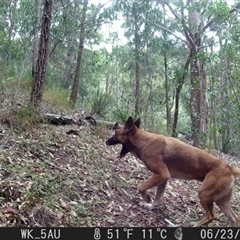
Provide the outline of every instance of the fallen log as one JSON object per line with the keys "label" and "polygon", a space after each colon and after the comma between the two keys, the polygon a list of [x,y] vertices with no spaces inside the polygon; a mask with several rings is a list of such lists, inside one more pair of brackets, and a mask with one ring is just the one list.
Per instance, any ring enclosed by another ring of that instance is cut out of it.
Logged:
{"label": "fallen log", "polygon": [[114,122],[99,120],[95,120],[97,125],[105,125],[107,128],[111,130],[115,130],[121,127],[122,125],[121,126],[118,122],[112,123]]}
{"label": "fallen log", "polygon": [[113,122],[101,120],[97,120],[93,117],[92,116],[88,116],[74,120],[73,117],[69,116],[64,116],[56,114],[47,113],[41,118],[43,122],[55,125],[69,125],[73,124],[82,125],[89,125],[94,126],[103,125],[107,127],[108,129],[113,130],[114,130],[122,126],[117,122]]}
{"label": "fallen log", "polygon": [[42,116],[42,121],[45,122],[55,125],[68,125],[73,124],[75,123],[71,117],[69,116],[63,116],[55,114],[44,114],[46,115]]}

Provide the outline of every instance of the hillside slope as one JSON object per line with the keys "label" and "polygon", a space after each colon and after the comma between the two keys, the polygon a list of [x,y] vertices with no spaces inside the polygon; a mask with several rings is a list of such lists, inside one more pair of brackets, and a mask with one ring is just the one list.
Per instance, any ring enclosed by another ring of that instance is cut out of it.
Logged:
{"label": "hillside slope", "polygon": [[[159,207],[151,211],[141,206],[142,201],[140,196],[137,192],[137,185],[151,174],[140,161],[128,154],[125,158],[118,160],[117,156],[120,150],[120,146],[106,147],[105,140],[114,133],[101,127],[93,130],[88,127],[80,127],[76,125],[65,126],[39,125],[33,129],[22,132],[15,132],[4,125],[0,125],[0,226],[65,226],[75,226],[84,227],[100,226],[105,227],[114,226],[118,227],[127,226],[135,227],[158,226],[170,226],[174,225],[191,226],[190,222],[204,218],[204,213],[197,197],[198,181],[183,181],[173,180],[169,181],[163,200]],[[232,206],[240,216],[239,198],[240,194],[240,180],[237,179]],[[216,209],[218,219],[209,226],[227,226],[230,222]],[[220,156],[233,165],[240,165],[237,159],[226,155]],[[154,195],[154,189],[150,191]]]}

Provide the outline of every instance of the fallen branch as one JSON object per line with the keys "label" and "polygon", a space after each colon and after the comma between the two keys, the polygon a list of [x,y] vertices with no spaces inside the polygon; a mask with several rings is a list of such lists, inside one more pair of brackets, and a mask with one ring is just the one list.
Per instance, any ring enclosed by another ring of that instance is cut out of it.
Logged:
{"label": "fallen branch", "polygon": [[103,125],[107,127],[109,129],[114,130],[122,126],[116,122],[116,123],[108,121],[101,120],[97,120],[93,117],[92,116],[88,116],[75,120],[70,116],[65,116],[54,114],[49,113],[42,116],[42,122],[46,122],[50,124],[57,125],[69,125],[73,124],[82,125],[89,125],[94,126]]}

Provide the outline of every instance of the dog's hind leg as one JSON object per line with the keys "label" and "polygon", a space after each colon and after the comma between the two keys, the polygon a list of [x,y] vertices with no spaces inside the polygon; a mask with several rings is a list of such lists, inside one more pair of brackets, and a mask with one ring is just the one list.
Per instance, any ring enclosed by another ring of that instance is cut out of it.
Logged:
{"label": "dog's hind leg", "polygon": [[231,208],[230,203],[234,181],[234,178],[228,168],[219,168],[214,171],[207,174],[203,182],[201,187],[200,187],[198,195],[199,195],[200,202],[206,212],[207,216],[205,219],[194,224],[195,228],[202,225],[207,224],[214,220],[215,218],[213,211],[213,202],[215,202],[226,215],[230,218],[234,225],[238,225],[238,220],[236,215]]}
{"label": "dog's hind leg", "polygon": [[233,210],[230,204],[231,199],[233,190],[232,188],[229,193],[224,196],[216,201],[216,203],[222,211],[227,217],[229,217],[233,224],[233,227],[238,227],[238,217],[234,211]]}
{"label": "dog's hind leg", "polygon": [[209,223],[215,219],[215,216],[213,210],[213,204],[216,198],[216,196],[219,192],[217,184],[216,184],[218,180],[216,179],[215,178],[214,174],[208,174],[205,178],[199,190],[198,194],[200,201],[200,202],[206,213],[206,218],[200,221],[194,223],[193,227],[198,227]]}
{"label": "dog's hind leg", "polygon": [[207,216],[206,218],[200,221],[196,222],[195,222],[193,226],[195,227],[199,227],[199,226],[207,224],[211,222],[215,219],[215,216],[213,210],[213,201],[211,200],[200,200],[202,206],[206,212]]}

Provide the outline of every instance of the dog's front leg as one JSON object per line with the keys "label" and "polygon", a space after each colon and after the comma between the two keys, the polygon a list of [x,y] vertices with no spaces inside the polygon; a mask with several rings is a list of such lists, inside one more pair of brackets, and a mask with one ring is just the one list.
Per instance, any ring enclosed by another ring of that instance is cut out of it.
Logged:
{"label": "dog's front leg", "polygon": [[156,195],[154,201],[149,208],[152,209],[159,204],[160,201],[162,200],[165,189],[166,189],[167,181],[166,181],[161,184],[159,184],[157,190]]}
{"label": "dog's front leg", "polygon": [[[147,203],[151,203],[151,204],[147,204],[148,207],[152,209],[160,200],[163,195],[166,185],[167,181],[169,178],[166,173],[163,175],[155,174],[139,185],[138,190],[142,197]],[[155,186],[159,186],[158,187],[154,202],[152,203],[151,202],[151,198],[149,194],[148,195],[147,190]]]}
{"label": "dog's front leg", "polygon": [[149,209],[151,210],[155,208],[159,203],[161,201],[166,187],[167,181],[163,183],[158,185],[157,191],[155,197],[154,201],[151,203],[144,203],[141,205],[143,205]]}

